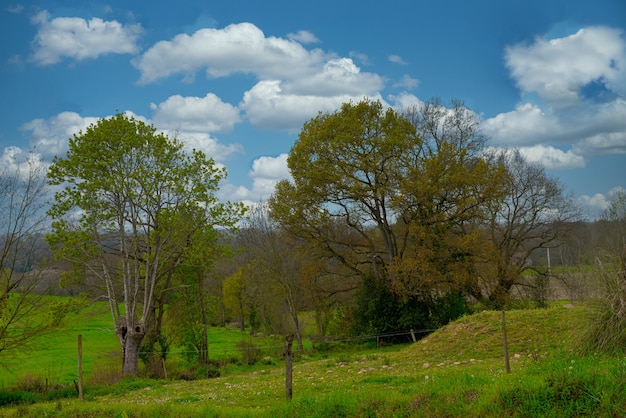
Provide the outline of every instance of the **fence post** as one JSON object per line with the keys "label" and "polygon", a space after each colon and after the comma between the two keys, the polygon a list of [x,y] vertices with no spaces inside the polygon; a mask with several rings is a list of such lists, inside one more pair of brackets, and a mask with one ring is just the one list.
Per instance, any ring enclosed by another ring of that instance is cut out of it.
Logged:
{"label": "fence post", "polygon": [[82,336],[80,333],[78,336],[78,390],[79,400],[83,402],[83,382],[82,359]]}
{"label": "fence post", "polygon": [[291,401],[292,397],[292,344],[295,335],[291,334],[286,336],[285,341],[285,347],[284,352],[285,356],[286,378],[286,398]]}
{"label": "fence post", "polygon": [[508,351],[508,345],[506,327],[505,315],[505,311],[503,309],[502,314],[502,319],[503,341],[504,351],[505,365],[505,369],[506,373],[510,373],[510,367]]}

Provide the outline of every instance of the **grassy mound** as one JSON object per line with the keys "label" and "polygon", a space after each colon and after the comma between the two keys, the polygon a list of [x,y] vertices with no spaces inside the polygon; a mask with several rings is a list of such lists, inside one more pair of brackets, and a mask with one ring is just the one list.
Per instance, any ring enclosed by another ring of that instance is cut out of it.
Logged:
{"label": "grassy mound", "polygon": [[[407,349],[407,354],[416,358],[428,361],[452,361],[473,359],[486,359],[503,358],[503,337],[502,312],[484,311],[483,312],[464,317],[440,329]],[[510,356],[518,357],[522,356],[535,358],[548,355],[556,350],[569,350],[585,321],[586,311],[579,307],[571,309],[557,307],[552,309],[507,311],[505,315],[506,330]]]}

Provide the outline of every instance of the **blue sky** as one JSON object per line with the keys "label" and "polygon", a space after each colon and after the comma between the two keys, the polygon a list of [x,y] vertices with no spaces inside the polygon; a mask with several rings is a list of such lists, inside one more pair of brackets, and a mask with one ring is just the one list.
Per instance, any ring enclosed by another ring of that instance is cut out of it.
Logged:
{"label": "blue sky", "polygon": [[303,123],[321,111],[334,111],[344,102],[369,97],[399,109],[439,96],[444,102],[459,98],[482,118],[482,126],[493,147],[518,148],[528,160],[543,164],[551,175],[556,176],[591,216],[597,215],[620,188],[626,188],[626,2],[622,0],[504,1],[470,0],[319,1],[198,1],[43,1],[12,2],[0,9],[0,86],[3,105],[0,114],[0,166],[13,169],[30,150],[40,155],[44,163],[66,152],[68,137],[99,119],[126,110],[169,134],[177,134],[189,147],[200,148],[229,170],[228,182],[221,186],[221,198],[256,203],[269,197],[276,181],[288,177],[286,157]]}

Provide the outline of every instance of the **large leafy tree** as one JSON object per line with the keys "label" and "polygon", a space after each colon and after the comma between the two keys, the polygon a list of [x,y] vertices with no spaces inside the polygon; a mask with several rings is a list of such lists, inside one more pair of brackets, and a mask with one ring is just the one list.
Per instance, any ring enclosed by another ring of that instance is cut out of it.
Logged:
{"label": "large leafy tree", "polygon": [[472,228],[477,218],[483,216],[485,202],[499,197],[503,168],[482,155],[485,139],[480,133],[477,116],[457,101],[447,108],[436,100],[401,112],[385,109],[381,103],[366,100],[355,104],[348,103],[335,113],[321,114],[305,124],[287,159],[294,182],[280,182],[270,202],[273,217],[291,232],[310,240],[321,253],[341,262],[346,272],[363,277],[371,275],[391,286],[394,292],[405,297],[425,295],[440,285],[451,289],[450,281],[456,280],[453,271],[463,271],[460,266],[451,271],[451,263],[466,265],[472,251],[479,247]]}
{"label": "large leafy tree", "polygon": [[[217,201],[216,192],[226,173],[200,151],[185,152],[179,140],[157,133],[155,128],[125,114],[118,114],[113,117],[101,120],[70,138],[68,152],[64,158],[55,158],[49,172],[49,184],[62,187],[48,213],[55,219],[49,240],[58,258],[70,262],[77,279],[89,275],[101,283],[110,305],[116,332],[123,349],[123,374],[137,375],[139,350],[144,337],[155,326],[155,299],[164,289],[161,285],[187,257],[194,232],[199,224],[228,228],[234,226],[243,213],[242,206]],[[182,219],[194,220],[185,223]]]}
{"label": "large leafy tree", "polygon": [[[406,236],[397,234],[393,224],[406,221],[394,207],[394,201],[399,194],[399,179],[403,174],[401,155],[418,152],[421,142],[410,122],[391,109],[384,110],[381,103],[366,100],[355,104],[347,102],[338,112],[319,115],[305,124],[289,155],[288,162],[294,183],[284,181],[279,183],[273,196],[269,201],[273,217],[293,233],[315,241],[319,250],[340,260],[348,270],[357,275],[367,274],[380,258],[384,266],[403,254],[406,244]],[[337,223],[348,228],[336,227]]]}

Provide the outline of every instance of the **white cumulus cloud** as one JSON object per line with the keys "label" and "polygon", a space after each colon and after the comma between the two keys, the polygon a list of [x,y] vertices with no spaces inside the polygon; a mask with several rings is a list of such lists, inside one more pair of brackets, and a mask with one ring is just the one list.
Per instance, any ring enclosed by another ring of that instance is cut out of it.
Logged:
{"label": "white cumulus cloud", "polygon": [[209,133],[203,132],[193,132],[174,130],[169,130],[165,129],[160,131],[171,138],[175,137],[183,143],[186,150],[190,151],[195,149],[203,152],[208,157],[213,158],[216,162],[220,163],[226,160],[235,153],[243,153],[243,147],[239,144],[232,144],[226,145],[219,142],[218,139],[211,137]]}
{"label": "white cumulus cloud", "polygon": [[41,11],[31,21],[38,26],[38,31],[32,43],[33,51],[31,58],[40,65],[49,65],[57,63],[65,56],[79,61],[90,58],[96,58],[102,55],[114,53],[119,54],[135,54],[138,49],[136,42],[142,32],[142,27],[138,24],[126,26],[116,21],[105,21],[99,18],[93,18],[89,20],[75,17],[60,17],[52,19],[47,11]]}
{"label": "white cumulus cloud", "polygon": [[311,69],[323,62],[326,56],[319,50],[308,50],[296,41],[274,37],[268,37],[257,27],[249,22],[230,25],[222,29],[204,28],[197,31],[193,35],[180,34],[168,41],[160,41],[150,48],[142,55],[132,62],[141,73],[140,84],[147,84],[162,78],[181,73],[188,77],[204,67],[209,77],[221,77],[236,73],[250,73],[262,78],[283,79],[311,73]]}
{"label": "white cumulus cloud", "polygon": [[501,113],[484,121],[482,125],[484,131],[493,141],[496,146],[519,147],[527,158],[543,164],[548,168],[569,168],[584,167],[588,159],[603,155],[626,154],[626,50],[626,40],[620,30],[600,26],[583,28],[571,35],[555,39],[536,38],[532,43],[515,45],[505,48],[505,58],[512,77],[524,95],[528,94],[540,100],[529,101],[525,98],[511,111]]}
{"label": "white cumulus cloud", "polygon": [[[245,111],[246,116],[253,125],[267,129],[296,130],[302,127],[303,123],[315,116],[320,112],[330,112],[339,108],[342,103],[362,100],[366,95],[354,95],[344,94],[333,96],[324,96],[288,93],[284,91],[283,82],[275,81],[261,81],[245,93],[240,108]],[[374,95],[372,99],[380,99],[379,95]]]}
{"label": "white cumulus cloud", "polygon": [[205,97],[199,97],[189,96],[185,97],[178,95],[171,96],[163,102],[151,105],[153,112],[153,121],[156,126],[163,129],[178,130],[196,132],[220,132],[231,131],[236,123],[240,122],[241,119],[239,111],[236,107],[228,103],[223,102],[219,97],[212,93],[208,93]]}
{"label": "white cumulus cloud", "polygon": [[287,163],[288,154],[284,153],[275,157],[267,156],[262,156],[254,160],[249,175],[252,180],[252,186],[249,188],[242,186],[237,186],[230,183],[225,183],[220,189],[220,197],[225,200],[240,201],[250,206],[258,204],[267,200],[274,191],[275,186],[278,181],[291,178]]}
{"label": "white cumulus cloud", "polygon": [[83,117],[74,112],[63,112],[46,119],[38,118],[26,123],[21,126],[21,130],[30,132],[30,137],[29,144],[31,149],[39,154],[46,160],[50,160],[55,156],[62,156],[67,152],[68,146],[68,139],[80,131],[85,130],[88,126],[97,122],[98,118],[94,117]]}
{"label": "white cumulus cloud", "polygon": [[521,155],[528,161],[532,163],[538,163],[548,169],[563,169],[580,168],[585,167],[585,161],[584,157],[575,153],[570,150],[564,151],[551,146],[540,145],[536,145],[531,147],[523,147],[519,148]]}
{"label": "white cumulus cloud", "polygon": [[604,27],[586,27],[569,36],[553,39],[537,38],[531,45],[521,44],[508,47],[505,51],[506,64],[520,89],[526,93],[537,93],[541,99],[550,104],[559,106],[575,104],[579,99],[579,92],[582,87],[594,81],[602,82],[608,89],[622,94],[626,94],[626,45],[621,30]]}

